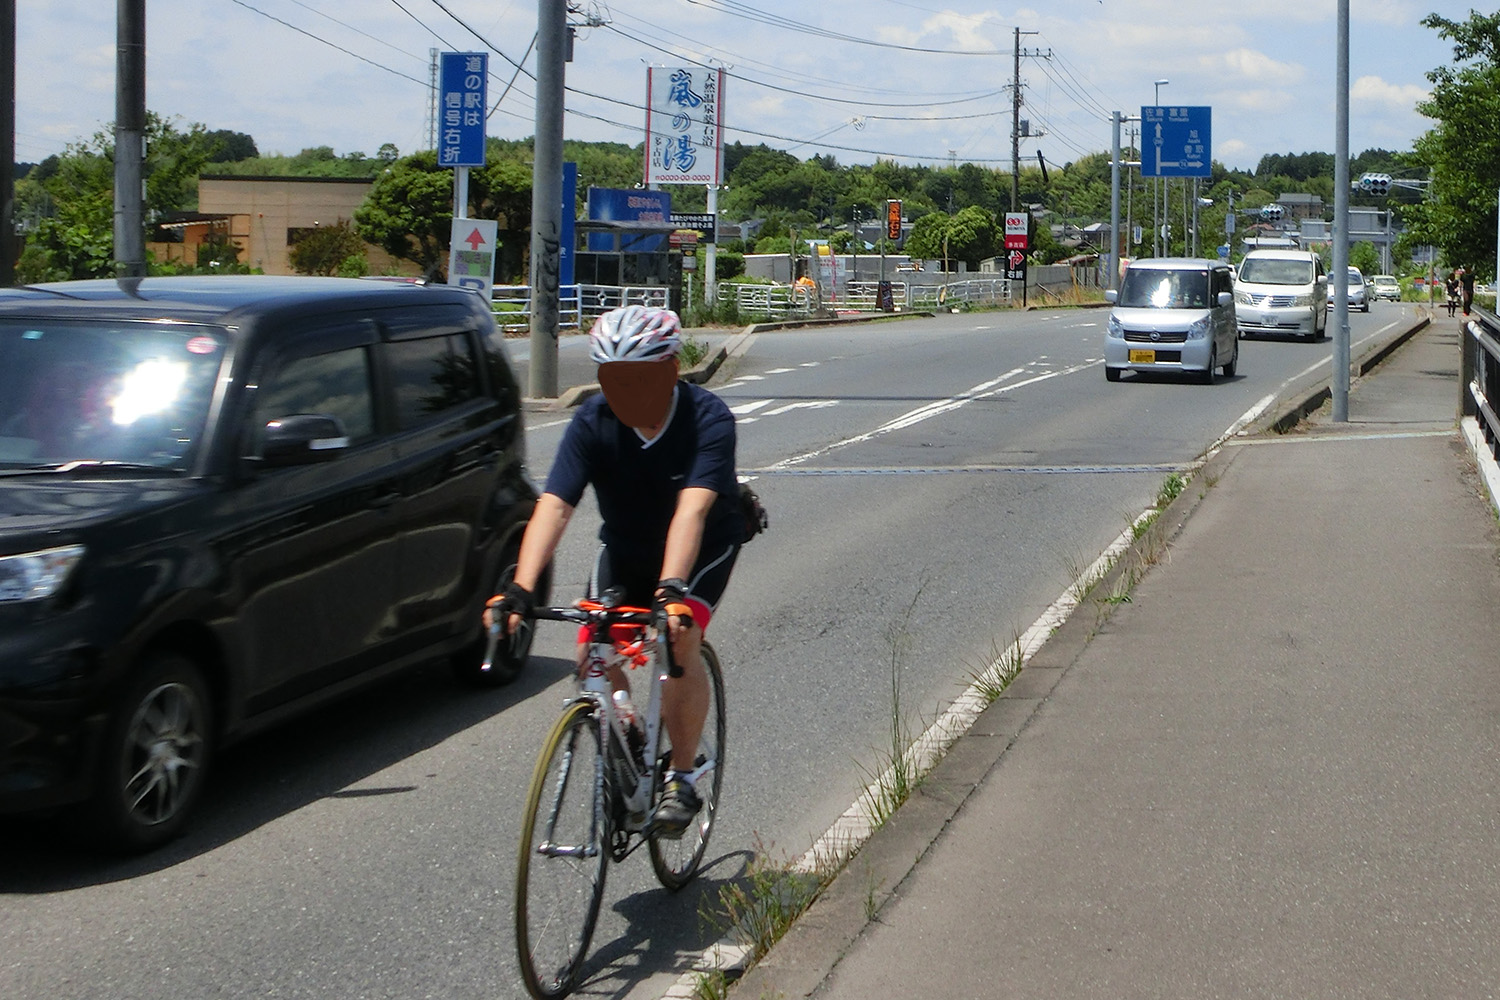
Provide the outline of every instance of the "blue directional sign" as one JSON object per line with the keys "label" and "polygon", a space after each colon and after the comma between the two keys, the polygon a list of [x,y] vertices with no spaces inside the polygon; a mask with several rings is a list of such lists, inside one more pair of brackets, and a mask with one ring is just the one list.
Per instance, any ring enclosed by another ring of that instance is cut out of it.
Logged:
{"label": "blue directional sign", "polygon": [[1141,176],[1146,177],[1209,177],[1211,165],[1211,107],[1146,106],[1141,109],[1142,132],[1141,153]]}
{"label": "blue directional sign", "polygon": [[487,82],[487,52],[443,52],[441,56],[441,86],[438,113],[438,163],[444,167],[465,167],[484,166]]}

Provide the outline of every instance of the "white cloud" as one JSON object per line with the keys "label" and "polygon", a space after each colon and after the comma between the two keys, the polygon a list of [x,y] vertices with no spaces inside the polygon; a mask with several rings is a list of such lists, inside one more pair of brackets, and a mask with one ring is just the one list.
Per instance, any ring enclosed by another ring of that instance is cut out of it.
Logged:
{"label": "white cloud", "polygon": [[1392,84],[1377,76],[1367,75],[1359,78],[1351,84],[1350,91],[1351,104],[1383,107],[1392,111],[1411,112],[1417,103],[1426,100],[1431,94],[1427,88],[1414,84]]}
{"label": "white cloud", "polygon": [[1199,59],[1206,68],[1216,65],[1221,66],[1230,73],[1252,81],[1274,81],[1277,85],[1286,86],[1299,83],[1307,78],[1307,69],[1301,65],[1278,61],[1262,52],[1247,48],[1239,48],[1223,53],[1206,54]]}

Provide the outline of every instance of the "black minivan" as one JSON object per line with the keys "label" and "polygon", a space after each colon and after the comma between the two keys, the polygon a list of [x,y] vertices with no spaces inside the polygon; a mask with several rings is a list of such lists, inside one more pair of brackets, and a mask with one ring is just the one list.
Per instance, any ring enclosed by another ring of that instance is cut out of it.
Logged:
{"label": "black minivan", "polygon": [[327,697],[411,663],[444,657],[477,683],[505,683],[525,663],[524,647],[485,664],[480,624],[483,601],[503,585],[537,494],[525,473],[519,391],[486,300],[470,290],[350,279],[220,276],[67,282],[0,290],[0,813],[78,804],[104,842],[127,850],[154,847],[182,830],[217,748]]}

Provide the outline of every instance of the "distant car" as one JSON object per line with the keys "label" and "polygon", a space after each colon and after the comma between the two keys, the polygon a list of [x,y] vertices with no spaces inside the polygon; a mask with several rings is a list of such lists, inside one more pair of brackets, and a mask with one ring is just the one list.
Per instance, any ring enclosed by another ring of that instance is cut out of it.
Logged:
{"label": "distant car", "polygon": [[[1362,273],[1357,267],[1348,266],[1347,294],[1348,308],[1368,313],[1370,308],[1370,292],[1366,285],[1366,281]],[[1334,293],[1331,287],[1328,296],[1327,308],[1331,310],[1334,305]]]}
{"label": "distant car", "polygon": [[77,828],[115,848],[150,849],[183,830],[220,746],[397,668],[441,657],[477,683],[502,683],[519,671],[527,650],[505,650],[486,670],[481,620],[484,601],[507,583],[536,493],[525,474],[520,394],[486,300],[457,287],[310,277],[218,276],[66,282],[0,290],[0,703],[0,815],[81,804]]}
{"label": "distant car", "polygon": [[1399,301],[1401,297],[1401,289],[1399,283],[1393,275],[1374,275],[1371,280],[1371,293],[1374,299],[1384,299],[1392,301]]}
{"label": "distant car", "polygon": [[1106,291],[1106,298],[1114,304],[1106,328],[1105,375],[1110,382],[1118,381],[1126,371],[1191,373],[1204,383],[1212,383],[1214,368],[1222,368],[1226,377],[1233,377],[1238,371],[1239,350],[1231,269],[1221,261],[1191,258],[1153,258],[1132,262],[1122,277],[1120,289]]}

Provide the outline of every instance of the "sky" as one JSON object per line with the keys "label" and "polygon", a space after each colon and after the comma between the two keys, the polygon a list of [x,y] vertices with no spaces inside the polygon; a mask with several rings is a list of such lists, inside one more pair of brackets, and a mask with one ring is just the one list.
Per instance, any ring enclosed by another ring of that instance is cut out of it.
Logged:
{"label": "sky", "polygon": [[[803,160],[819,153],[849,165],[887,158],[906,165],[968,162],[1008,170],[1011,159],[1013,49],[1020,28],[1023,110],[1032,134],[1022,140],[1023,167],[1041,155],[1051,167],[1111,148],[1110,112],[1138,115],[1147,104],[1210,107],[1212,158],[1232,168],[1252,170],[1264,154],[1335,151],[1336,0],[1057,0],[1026,5],[974,0],[582,0],[569,20],[579,25],[567,79],[565,137],[636,145],[644,139],[646,66],[724,65],[726,140],[783,148]],[[534,32],[540,0],[147,0],[147,108],[178,122],[249,133],[262,154],[294,154],[311,146],[371,154],[388,142],[404,154],[427,147],[430,51],[490,51],[489,135],[521,139],[534,133]],[[33,163],[112,126],[115,106],[116,3],[19,0],[17,7],[16,157]],[[1413,109],[1430,88],[1426,72],[1452,61],[1452,46],[1418,22],[1431,12],[1462,21],[1471,5],[1447,0],[1350,0],[1350,155],[1372,148],[1405,150],[1432,124]]]}

